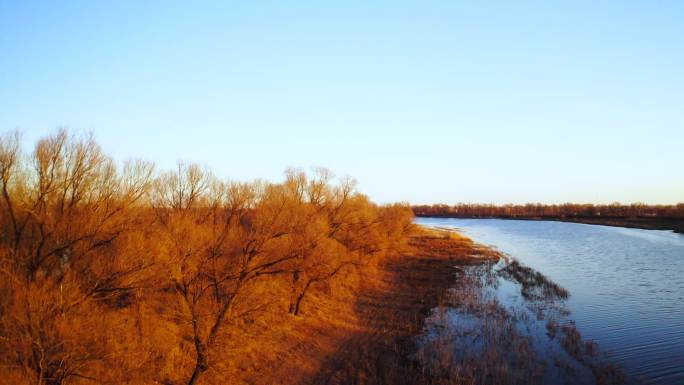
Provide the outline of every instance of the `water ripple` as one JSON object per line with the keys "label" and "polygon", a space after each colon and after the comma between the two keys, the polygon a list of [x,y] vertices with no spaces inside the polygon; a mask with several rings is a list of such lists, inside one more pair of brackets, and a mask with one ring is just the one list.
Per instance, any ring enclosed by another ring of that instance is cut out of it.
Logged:
{"label": "water ripple", "polygon": [[569,307],[577,326],[585,337],[596,340],[633,379],[641,379],[648,384],[684,384],[684,236],[667,231],[645,230],[556,222],[483,219],[479,220],[434,218],[418,218],[417,222],[425,225],[458,228],[479,243],[491,245],[537,270],[570,291]]}

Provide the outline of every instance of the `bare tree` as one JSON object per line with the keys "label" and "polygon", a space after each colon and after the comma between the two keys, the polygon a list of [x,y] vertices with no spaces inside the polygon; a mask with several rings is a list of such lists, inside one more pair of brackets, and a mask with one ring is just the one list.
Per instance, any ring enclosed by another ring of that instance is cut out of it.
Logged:
{"label": "bare tree", "polygon": [[227,183],[199,166],[180,162],[174,170],[155,175],[152,164],[136,160],[119,167],[101,150],[91,135],[71,136],[64,130],[38,141],[32,153],[23,153],[18,132],[0,138],[0,366],[2,378],[10,383],[61,384],[83,382],[109,383],[172,382],[196,383],[220,378],[232,358],[248,320],[275,303],[278,310],[289,302],[289,312],[298,316],[303,302],[317,284],[329,284],[349,267],[364,267],[400,242],[411,215],[406,207],[380,208],[356,191],[354,181],[346,177],[333,184],[333,173],[319,168],[311,179],[303,172],[289,170],[283,183]]}
{"label": "bare tree", "polygon": [[236,309],[253,281],[260,277],[273,274],[278,265],[294,257],[291,253],[283,252],[282,241],[291,234],[291,226],[288,217],[288,201],[281,186],[253,184],[227,184],[216,181],[210,174],[201,171],[197,166],[180,164],[176,172],[163,175],[156,183],[155,202],[167,248],[171,285],[176,294],[178,315],[191,329],[194,352],[194,365],[186,383],[193,384],[213,365],[212,357],[219,337],[228,324],[246,314]]}
{"label": "bare tree", "polygon": [[110,158],[104,155],[91,136],[82,138],[71,137],[63,130],[54,135],[39,141],[32,155],[27,158],[21,153],[18,134],[3,138],[0,145],[0,178],[4,214],[2,224],[4,235],[2,239],[1,269],[6,285],[3,291],[1,322],[3,352],[0,356],[3,363],[31,373],[38,384],[58,384],[70,377],[88,377],[87,363],[103,360],[106,354],[96,338],[80,332],[76,326],[92,325],[93,319],[88,313],[101,302],[113,299],[136,286],[136,275],[146,267],[146,261],[127,259],[126,253],[110,253],[118,238],[135,227],[135,216],[130,214],[144,197],[152,175],[152,166],[141,162],[128,164],[121,175]]}

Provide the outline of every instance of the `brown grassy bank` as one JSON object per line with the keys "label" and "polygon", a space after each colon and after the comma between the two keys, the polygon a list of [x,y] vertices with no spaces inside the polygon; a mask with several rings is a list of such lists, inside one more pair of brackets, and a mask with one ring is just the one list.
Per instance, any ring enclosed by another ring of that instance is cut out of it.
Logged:
{"label": "brown grassy bank", "polygon": [[410,237],[411,250],[361,274],[356,287],[350,287],[334,296],[321,295],[325,288],[318,289],[303,310],[303,318],[292,317],[251,341],[254,346],[267,347],[255,351],[254,355],[239,365],[243,367],[242,379],[243,383],[258,384],[409,384],[420,383],[424,375],[409,357],[413,347],[411,340],[422,328],[425,318],[434,307],[438,306],[454,282],[454,266],[499,258],[494,251],[476,245],[470,240],[457,234],[433,230],[417,229]]}
{"label": "brown grassy bank", "polygon": [[677,233],[684,234],[684,219],[668,218],[584,218],[573,218],[569,219],[557,219],[561,221],[608,226],[634,228],[650,230],[671,230]]}
{"label": "brown grassy bank", "polygon": [[[600,352],[594,341],[584,341],[572,324],[560,323],[556,317],[565,313],[562,301],[569,293],[538,273],[512,260],[500,270],[492,269],[490,265],[501,257],[496,251],[475,244],[471,240],[453,232],[415,227],[410,236],[409,250],[359,275],[353,286],[331,297],[321,288],[303,310],[303,317],[289,319],[253,341],[254,346],[269,346],[244,364],[243,384],[412,384],[417,385],[494,384],[569,383],[624,384],[624,376],[614,365],[597,360]],[[533,350],[531,337],[516,331],[523,313],[511,313],[499,303],[486,298],[486,289],[470,279],[486,284],[496,276],[508,277],[519,283],[527,305],[537,305],[541,324],[547,316],[546,329],[559,337],[549,335],[549,344],[560,344],[560,349],[547,355]],[[483,321],[476,329],[489,346],[485,349],[475,347],[457,348],[456,344],[469,339],[468,331],[450,324],[446,315],[450,309],[465,309]],[[426,345],[418,342],[427,330],[438,331]],[[464,275],[467,270],[480,273]],[[454,354],[465,354],[458,359]],[[549,362],[556,364],[548,369]]]}

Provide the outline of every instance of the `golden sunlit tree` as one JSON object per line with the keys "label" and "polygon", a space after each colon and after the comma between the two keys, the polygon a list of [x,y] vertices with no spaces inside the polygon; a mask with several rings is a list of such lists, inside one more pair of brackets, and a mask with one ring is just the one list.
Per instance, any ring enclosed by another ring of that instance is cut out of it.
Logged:
{"label": "golden sunlit tree", "polygon": [[315,287],[341,282],[355,272],[402,248],[412,219],[411,210],[405,205],[379,207],[355,190],[355,183],[346,177],[334,183],[331,172],[319,168],[311,179],[305,173],[289,169],[283,183],[253,182],[224,182],[202,167],[182,162],[173,170],[155,174],[152,164],[136,160],[117,167],[90,135],[71,136],[63,130],[38,142],[31,154],[22,152],[19,133],[3,136],[0,143],[0,377],[9,383],[50,385],[80,383],[134,384],[143,383],[187,384],[231,382],[232,365],[245,341],[243,337],[257,314],[301,314],[302,302]]}
{"label": "golden sunlit tree", "polygon": [[39,384],[60,384],[73,377],[90,378],[93,368],[104,363],[110,354],[101,334],[109,310],[125,304],[131,294],[139,285],[148,261],[140,255],[131,255],[120,240],[142,223],[135,210],[143,201],[152,177],[152,166],[142,162],[129,163],[120,172],[90,136],[78,138],[61,131],[54,135],[39,141],[31,155],[26,156],[21,152],[18,134],[4,137],[0,143],[0,186],[2,190],[2,227],[0,271],[2,275],[0,310],[0,359],[15,378],[23,378]]}

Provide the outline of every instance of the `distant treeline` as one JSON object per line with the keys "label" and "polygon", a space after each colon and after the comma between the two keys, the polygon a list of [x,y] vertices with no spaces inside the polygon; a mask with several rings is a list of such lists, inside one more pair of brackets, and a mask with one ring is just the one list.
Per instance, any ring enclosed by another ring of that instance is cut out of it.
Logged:
{"label": "distant treeline", "polygon": [[444,204],[424,205],[412,206],[415,216],[451,217],[464,218],[513,218],[530,219],[539,218],[558,219],[615,218],[647,218],[670,219],[684,219],[684,202],[676,205],[649,205],[641,203],[635,203],[627,205],[618,203],[601,205],[568,203],[548,205],[538,203],[497,205],[491,204],[474,204],[460,203],[452,206]]}

